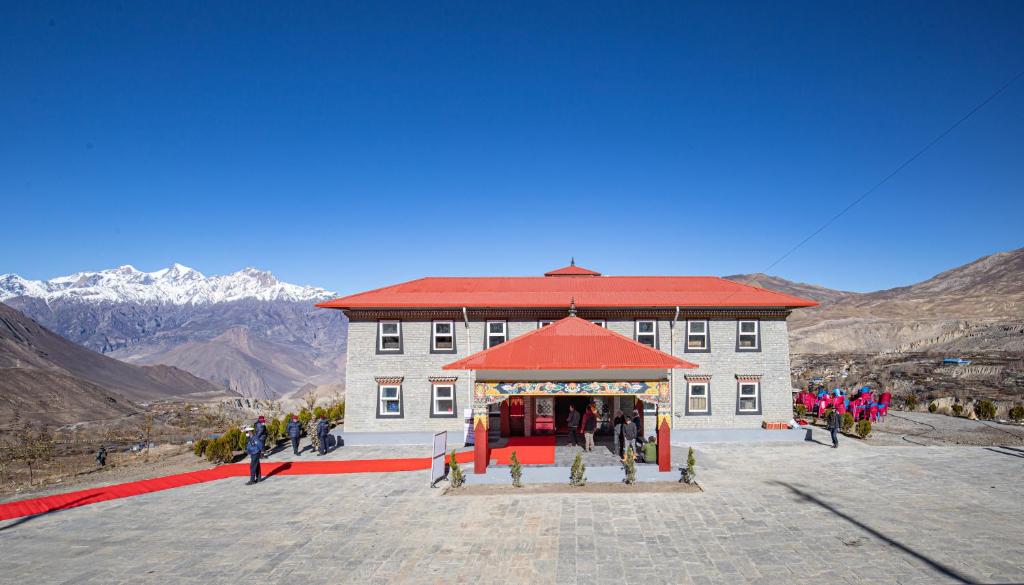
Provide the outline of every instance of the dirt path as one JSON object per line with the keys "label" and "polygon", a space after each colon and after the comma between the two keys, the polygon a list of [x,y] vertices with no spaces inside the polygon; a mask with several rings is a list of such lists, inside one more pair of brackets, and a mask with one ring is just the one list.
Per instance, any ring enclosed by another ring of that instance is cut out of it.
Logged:
{"label": "dirt path", "polygon": [[963,445],[976,446],[1024,446],[1024,427],[943,415],[917,412],[890,411],[884,422],[874,424],[867,443],[879,445],[905,445],[932,446]]}

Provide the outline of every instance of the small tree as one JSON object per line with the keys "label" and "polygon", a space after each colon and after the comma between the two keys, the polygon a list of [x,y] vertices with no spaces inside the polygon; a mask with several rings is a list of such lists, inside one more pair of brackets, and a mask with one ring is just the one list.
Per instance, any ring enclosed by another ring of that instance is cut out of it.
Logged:
{"label": "small tree", "polygon": [[993,402],[989,400],[981,400],[975,404],[974,409],[975,414],[978,419],[989,420],[995,418],[997,408]]}
{"label": "small tree", "polygon": [[856,433],[861,439],[865,439],[871,432],[871,424],[869,420],[864,419],[858,422],[856,426]]}
{"label": "small tree", "polygon": [[24,461],[29,471],[29,484],[33,485],[35,468],[40,464],[48,461],[52,458],[54,443],[53,437],[45,427],[41,426],[34,430],[26,423],[16,430],[17,436],[17,443],[14,449],[14,458]]}
{"label": "small tree", "polygon": [[915,410],[918,403],[916,395],[910,394],[904,398],[904,402],[906,410],[911,411]]}
{"label": "small tree", "polygon": [[517,457],[517,453],[513,449],[510,459],[510,473],[512,480],[512,485],[518,488],[522,487],[522,467]]}
{"label": "small tree", "polygon": [[961,416],[963,413],[964,408],[962,404],[957,403],[952,405],[952,410],[955,416]]}
{"label": "small tree", "polygon": [[842,416],[841,429],[844,432],[849,432],[853,428],[854,424],[854,416],[850,413],[846,413]]}
{"label": "small tree", "polygon": [[581,487],[586,485],[585,468],[583,461],[582,454],[578,452],[575,457],[571,467],[570,476],[570,485],[576,487]]}
{"label": "small tree", "polygon": [[631,485],[636,482],[636,466],[635,461],[636,457],[632,446],[627,446],[623,466],[625,472],[624,483]]}
{"label": "small tree", "polygon": [[1024,420],[1024,405],[1018,404],[1009,410],[1009,416],[1012,421],[1019,422]]}
{"label": "small tree", "polygon": [[449,479],[451,487],[455,488],[459,488],[465,483],[465,478],[462,470],[456,458],[456,451],[452,449],[449,460]]}
{"label": "small tree", "polygon": [[198,457],[203,457],[210,443],[210,439],[202,438],[197,440],[193,444],[193,450],[194,454]]}
{"label": "small tree", "polygon": [[696,473],[695,469],[696,461],[694,450],[691,446],[688,450],[687,464],[683,471],[683,473],[681,481],[687,484],[695,483]]}
{"label": "small tree", "polygon": [[306,404],[305,410],[312,412],[313,411],[317,401],[317,395],[316,391],[310,391],[304,398],[305,406]]}
{"label": "small tree", "polygon": [[305,409],[300,410],[299,417],[299,421],[303,429],[307,427],[310,420],[312,420],[313,415],[311,410],[303,408]]}
{"label": "small tree", "polygon": [[803,404],[797,404],[794,409],[796,414],[798,418],[802,418],[806,416],[807,410],[806,406]]}
{"label": "small tree", "polygon": [[938,408],[937,403],[933,402],[930,402],[928,408],[928,412],[933,414],[937,412]]}

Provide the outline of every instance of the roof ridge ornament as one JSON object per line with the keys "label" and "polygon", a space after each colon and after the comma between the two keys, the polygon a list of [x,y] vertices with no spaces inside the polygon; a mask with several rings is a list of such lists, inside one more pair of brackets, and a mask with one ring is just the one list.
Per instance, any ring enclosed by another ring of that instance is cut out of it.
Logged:
{"label": "roof ridge ornament", "polygon": [[570,266],[575,266],[575,262],[574,255],[571,259]]}
{"label": "roof ridge ornament", "polygon": [[571,300],[568,313],[569,316],[574,317],[576,316],[576,307],[574,297],[571,297]]}

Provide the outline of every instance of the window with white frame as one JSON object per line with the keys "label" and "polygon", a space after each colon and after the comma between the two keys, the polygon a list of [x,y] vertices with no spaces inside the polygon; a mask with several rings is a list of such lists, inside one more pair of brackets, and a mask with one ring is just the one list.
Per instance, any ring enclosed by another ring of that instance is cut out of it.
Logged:
{"label": "window with white frame", "polygon": [[746,380],[738,383],[738,404],[737,409],[739,413],[755,413],[759,412],[759,381]]}
{"label": "window with white frame", "polygon": [[599,320],[590,320],[590,322],[601,327],[606,327],[606,322],[607,321],[598,319]]}
{"label": "window with white frame", "polygon": [[703,380],[698,382],[688,382],[687,389],[688,413],[707,413],[709,409],[708,383]]}
{"label": "window with white frame", "polygon": [[642,401],[643,405],[643,413],[646,415],[657,415],[657,402]]}
{"label": "window with white frame", "polygon": [[555,322],[553,321],[555,320],[549,320],[546,319],[542,320],[538,320],[538,328],[542,328]]}
{"label": "window with white frame", "polygon": [[378,332],[378,350],[382,352],[401,352],[401,322],[396,320],[390,320],[388,321],[379,321]]}
{"label": "window with white frame", "polygon": [[656,344],[656,322],[653,320],[637,320],[635,323],[635,338],[637,342],[647,345],[653,348]]}
{"label": "window with white frame", "polygon": [[686,349],[689,351],[707,351],[709,346],[708,341],[708,326],[709,324],[707,320],[689,320],[687,323],[687,330]]}
{"label": "window with white frame", "polygon": [[503,321],[489,321],[485,324],[487,329],[486,344],[487,348],[493,347],[506,341],[507,339],[507,322]]}
{"label": "window with white frame", "polygon": [[756,350],[760,348],[759,339],[759,321],[755,320],[738,320],[738,327],[737,348],[740,350]]}
{"label": "window with white frame", "polygon": [[432,350],[437,351],[452,351],[455,349],[454,326],[454,321],[434,321],[432,324]]}
{"label": "window with white frame", "polygon": [[434,383],[432,386],[432,416],[455,416],[455,393],[454,384],[445,382],[447,383]]}
{"label": "window with white frame", "polygon": [[392,384],[381,384],[379,387],[379,405],[378,414],[382,417],[400,417],[402,414],[401,391],[401,386]]}

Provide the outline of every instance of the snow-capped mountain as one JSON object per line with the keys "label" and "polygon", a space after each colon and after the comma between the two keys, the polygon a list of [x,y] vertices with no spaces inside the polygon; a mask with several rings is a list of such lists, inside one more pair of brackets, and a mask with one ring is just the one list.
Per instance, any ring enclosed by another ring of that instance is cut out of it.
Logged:
{"label": "snow-capped mountain", "polygon": [[319,287],[303,286],[280,282],[269,272],[249,267],[231,274],[206,277],[197,270],[175,263],[170,267],[152,272],[141,271],[129,265],[93,272],[80,272],[47,280],[27,280],[15,274],[0,275],[0,302],[16,297],[29,297],[51,302],[57,300],[73,300],[96,302],[150,304],[201,305],[250,299],[264,301],[311,301],[332,297],[333,293]]}

